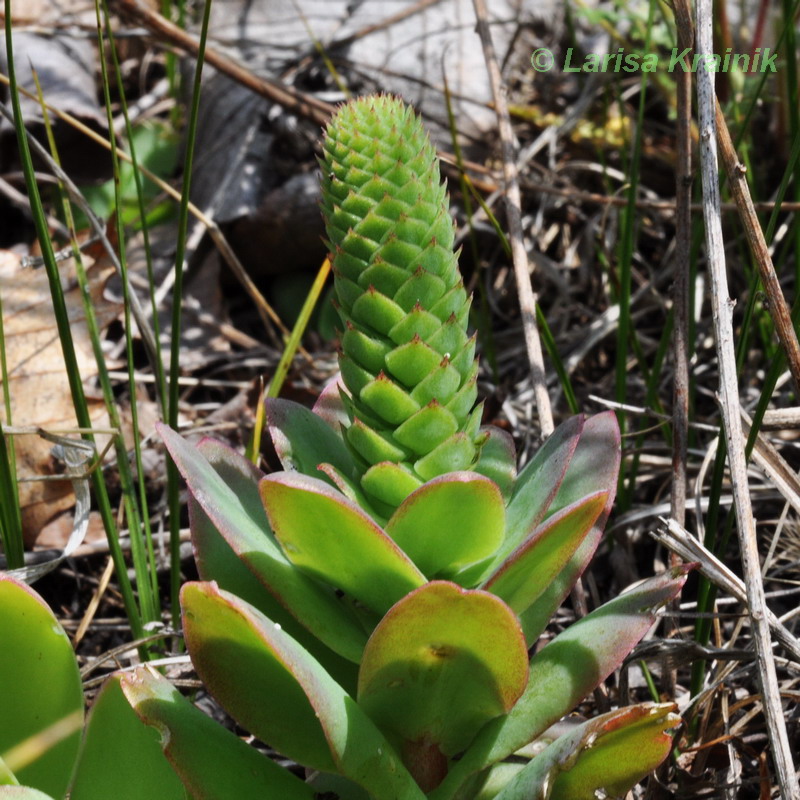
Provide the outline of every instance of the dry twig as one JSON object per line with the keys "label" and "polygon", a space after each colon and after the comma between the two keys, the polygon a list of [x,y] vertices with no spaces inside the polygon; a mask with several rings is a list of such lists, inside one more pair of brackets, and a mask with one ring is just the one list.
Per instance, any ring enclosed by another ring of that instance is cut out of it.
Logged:
{"label": "dry twig", "polygon": [[[691,252],[692,133],[691,72],[678,70],[677,79],[677,115],[676,222],[676,239],[673,296],[674,321],[673,334],[674,379],[673,402],[673,419],[671,517],[683,526],[685,519],[687,472],[686,466],[689,407],[689,345],[689,271]],[[678,47],[682,51],[692,46],[693,36],[690,6],[688,0],[675,0],[675,11],[677,19]]]}
{"label": "dry twig", "polygon": [[[786,800],[800,800],[800,787],[794,769],[782,708],[772,648],[757,546],[753,514],[750,500],[733,341],[732,313],[733,303],[729,298],[722,233],[717,160],[714,72],[701,66],[696,72],[700,139],[700,150],[707,252],[711,281],[711,298],[716,345],[720,372],[720,399],[726,437],[737,523],[749,612],[756,649],[758,669],[771,752],[782,797]],[[696,52],[700,58],[713,53],[711,0],[698,0]]]}
{"label": "dry twig", "polygon": [[762,229],[755,212],[745,174],[745,168],[738,158],[721,108],[717,100],[715,107],[718,143],[731,188],[752,254],[757,266],[768,300],[768,307],[778,336],[786,354],[796,396],[800,396],[800,347],[791,318],[790,310],[782,291]]}
{"label": "dry twig", "polygon": [[521,216],[521,196],[517,174],[512,131],[505,93],[488,25],[485,0],[473,0],[477,19],[477,30],[480,37],[487,66],[503,149],[503,164],[505,188],[505,200],[510,242],[526,347],[531,368],[533,386],[542,437],[547,437],[554,429],[551,407],[547,390],[542,351],[536,320],[536,298],[532,290],[529,263],[523,240]]}
{"label": "dry twig", "polygon": [[[685,561],[690,562],[695,561],[699,563],[698,571],[708,580],[733,598],[746,605],[748,601],[744,582],[711,552],[695,537],[674,521],[661,518],[666,528],[651,534],[654,538]],[[766,614],[766,620],[776,639],[791,657],[800,665],[800,641],[788,630],[774,613],[768,610]]]}
{"label": "dry twig", "polygon": [[[312,96],[303,93],[290,86],[258,76],[245,66],[211,46],[205,46],[205,59],[206,63],[262,96],[294,113],[313,120],[321,125],[325,123],[333,110],[331,105]],[[141,0],[117,0],[114,7],[121,15],[143,26],[182,51],[196,57],[199,51],[199,42],[197,38],[146,6]]]}

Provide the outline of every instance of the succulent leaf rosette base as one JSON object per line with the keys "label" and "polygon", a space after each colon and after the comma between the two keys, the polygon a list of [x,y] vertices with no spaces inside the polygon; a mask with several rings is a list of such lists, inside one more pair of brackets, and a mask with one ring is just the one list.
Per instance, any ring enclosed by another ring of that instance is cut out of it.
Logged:
{"label": "succulent leaf rosette base", "polygon": [[[454,230],[434,148],[417,116],[396,97],[365,97],[342,106],[326,129],[321,160],[323,205],[341,323],[341,377],[324,390],[313,411],[283,399],[266,401],[266,425],[284,470],[266,475],[241,455],[212,438],[193,445],[163,425],[159,430],[188,487],[192,540],[201,581],[186,583],[181,592],[184,632],[194,668],[215,698],[242,727],[308,772],[306,782],[233,737],[213,736],[217,773],[236,772],[237,789],[228,791],[208,776],[209,747],[197,745],[196,710],[149,668],[116,679],[111,697],[123,698],[139,720],[158,729],[164,757],[192,796],[433,800],[591,799],[622,794],[666,758],[678,720],[673,704],[637,704],[576,724],[550,741],[547,733],[622,662],[684,583],[689,567],[676,568],[638,585],[577,621],[542,647],[535,647],[550,620],[591,560],[613,503],[620,462],[619,430],[613,413],[567,419],[518,473],[512,438],[499,429],[481,427],[474,339],[467,329],[470,304],[453,250]],[[523,748],[539,739],[535,757]]]}

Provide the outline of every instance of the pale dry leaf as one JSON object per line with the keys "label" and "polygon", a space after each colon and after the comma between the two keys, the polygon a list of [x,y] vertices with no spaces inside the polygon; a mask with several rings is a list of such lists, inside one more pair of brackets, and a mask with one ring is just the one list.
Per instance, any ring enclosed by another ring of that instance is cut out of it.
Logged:
{"label": "pale dry leaf", "polygon": [[[76,428],[77,423],[61,346],[55,320],[46,273],[43,269],[22,268],[19,255],[3,250],[0,254],[0,294],[2,298],[6,356],[9,378],[8,392],[11,406],[11,423],[15,426],[36,426],[52,431]],[[56,514],[72,506],[74,498],[70,481],[22,482],[19,486],[26,546],[31,547],[43,525]],[[73,263],[69,261],[61,265],[60,272],[80,374],[84,385],[90,384],[97,370]],[[14,436],[18,477],[59,474],[63,469],[52,457],[52,444],[34,435]],[[98,260],[88,267],[92,302],[100,326],[104,328],[119,316],[120,305],[104,298],[104,287],[114,268],[108,261]],[[102,399],[90,397],[86,392],[94,427],[107,428],[109,423]],[[5,414],[5,387],[0,380],[0,417],[5,425],[10,423]],[[103,437],[99,437],[98,446],[103,447]]]}

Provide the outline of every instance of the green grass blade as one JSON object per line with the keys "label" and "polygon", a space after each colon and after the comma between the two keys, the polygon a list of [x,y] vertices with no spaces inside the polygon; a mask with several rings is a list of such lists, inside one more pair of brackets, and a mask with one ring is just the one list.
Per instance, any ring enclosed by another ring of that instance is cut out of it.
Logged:
{"label": "green grass blade", "polygon": [[[161,619],[155,558],[145,491],[144,471],[141,456],[141,441],[138,418],[131,318],[131,289],[128,275],[124,228],[120,210],[122,205],[119,176],[122,168],[117,153],[106,53],[106,45],[103,33],[103,20],[108,25],[108,14],[105,8],[101,17],[101,3],[96,0],[95,8],[102,81],[110,139],[114,181],[116,224],[119,246],[120,275],[123,299],[124,326],[132,434],[139,489],[138,499],[127,453],[123,441],[117,451],[117,457],[123,491],[131,545],[131,552],[143,616],[147,621]],[[108,394],[104,391],[107,406],[114,409],[113,423],[119,428],[119,420],[108,380]],[[113,62],[119,67],[109,25],[109,39]],[[136,175],[135,146],[131,138],[130,147]],[[124,90],[119,80],[120,96],[124,98]],[[141,202],[141,185],[139,181],[139,196]],[[143,217],[145,230],[148,225]]]}
{"label": "green grass blade", "polygon": [[[618,403],[625,404],[627,395],[627,369],[628,349],[632,330],[630,304],[632,281],[632,264],[636,240],[636,230],[639,217],[636,205],[642,157],[644,120],[644,114],[647,96],[648,75],[643,73],[640,80],[639,102],[632,153],[628,171],[630,177],[627,194],[627,203],[622,213],[619,253],[618,280],[619,285],[618,298],[620,311],[617,333],[615,384],[615,398]],[[650,0],[644,52],[650,52],[650,34],[656,5],[654,0]],[[621,434],[625,433],[625,416],[621,411],[618,415]],[[620,487],[624,486],[624,467],[620,472]]]}
{"label": "green grass blade", "polygon": [[[173,290],[171,338],[167,422],[174,430],[178,429],[180,362],[180,338],[183,277],[189,214],[188,210],[193,158],[196,139],[201,89],[201,80],[210,18],[211,0],[206,0],[203,13],[193,85],[183,167],[183,184],[179,214]],[[167,465],[167,486],[170,528],[171,602],[173,624],[178,628],[180,624],[179,592],[180,588],[180,515],[179,474],[171,458]]]}
{"label": "green grass blade", "polygon": [[541,338],[559,379],[565,399],[572,414],[580,413],[580,407],[570,380],[569,375],[558,352],[555,340],[538,301],[536,307],[536,314]]}
{"label": "green grass blade", "polygon": [[323,288],[331,267],[330,260],[326,257],[307,295],[296,322],[287,341],[279,363],[276,368],[274,376],[270,382],[265,397],[274,398],[278,397],[293,359],[299,347],[301,340]]}
{"label": "green grass blade", "polygon": [[[24,566],[24,551],[21,516],[15,471],[15,464],[13,452],[13,445],[8,447],[2,423],[0,421],[0,532],[7,568],[12,569]],[[0,348],[3,344],[2,335],[0,335]],[[3,311],[0,306],[0,316]],[[4,386],[9,385],[4,382]]]}
{"label": "green grass blade", "polygon": [[[75,263],[77,281],[80,286],[88,334],[90,338],[105,406],[112,426],[116,432],[113,436],[113,440],[119,473],[123,504],[130,534],[131,552],[139,595],[139,606],[143,619],[147,621],[158,619],[160,615],[157,600],[153,594],[141,543],[141,516],[136,500],[127,452],[121,433],[121,420],[115,400],[102,346],[101,333],[90,298],[89,280],[77,241],[77,235],[71,207],[65,195],[63,183],[59,181],[57,185],[62,197],[62,207],[71,237],[73,258]],[[46,134],[55,164],[61,166],[58,150],[48,116],[43,112]],[[44,111],[44,100],[35,70],[33,74],[40,103]],[[124,264],[124,239],[119,239],[123,253],[120,264]],[[128,279],[123,268],[123,287]],[[131,328],[127,319],[126,332]],[[127,292],[123,288],[123,294],[127,299]],[[134,436],[138,429],[134,425]]]}
{"label": "green grass blade", "polygon": [[[18,486],[16,478],[16,462],[14,446],[8,447],[2,425],[4,421],[0,420],[0,536],[8,568],[18,568],[24,565],[24,549],[21,514],[19,502]],[[10,398],[8,366],[6,356],[2,297],[0,293],[0,379],[2,383],[4,399],[5,424],[12,425],[12,415]]]}

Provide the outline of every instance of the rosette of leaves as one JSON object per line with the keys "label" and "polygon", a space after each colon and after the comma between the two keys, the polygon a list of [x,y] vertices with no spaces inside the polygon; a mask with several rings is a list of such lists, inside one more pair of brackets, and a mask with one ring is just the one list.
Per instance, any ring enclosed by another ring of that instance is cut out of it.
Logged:
{"label": "rosette of leaves", "polygon": [[[160,432],[188,487],[192,540],[201,581],[186,584],[181,595],[185,636],[193,664],[210,691],[238,723],[285,756],[310,769],[315,790],[344,798],[592,798],[624,792],[666,757],[677,718],[671,705],[643,705],[619,709],[561,734],[527,763],[506,759],[543,736],[619,665],[656,619],[657,610],[680,591],[688,568],[673,569],[600,607],[537,649],[548,622],[586,567],[599,542],[613,501],[620,460],[619,430],[612,413],[566,420],[519,473],[512,439],[498,429],[479,427],[480,409],[475,403],[474,341],[466,333],[468,301],[451,252],[452,226],[431,147],[418,119],[396,98],[359,99],[341,109],[329,125],[324,146],[324,208],[333,255],[342,321],[342,380],[326,388],[313,411],[284,400],[267,401],[267,428],[284,470],[265,475],[244,457],[212,438],[192,445],[163,425]],[[180,735],[164,720],[172,743]]]}

